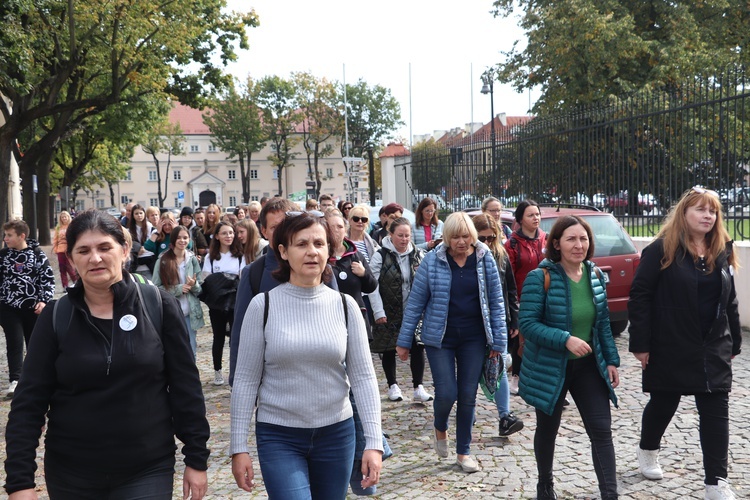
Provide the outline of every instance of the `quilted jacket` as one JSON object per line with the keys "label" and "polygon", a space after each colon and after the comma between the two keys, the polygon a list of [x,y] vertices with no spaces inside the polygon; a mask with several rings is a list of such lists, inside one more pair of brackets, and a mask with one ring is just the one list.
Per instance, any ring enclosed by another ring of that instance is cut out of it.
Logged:
{"label": "quilted jacket", "polygon": [[[443,338],[447,323],[450,299],[452,275],[447,257],[447,248],[445,244],[441,244],[433,251],[427,253],[418,268],[407,303],[398,339],[396,345],[410,349],[417,324],[424,317],[421,340],[427,346],[441,348]],[[507,333],[501,283],[495,261],[488,247],[480,242],[474,244],[477,257],[477,272],[482,314],[487,342],[494,351],[504,352],[507,344]]]}
{"label": "quilted jacket", "polygon": [[[540,264],[538,269],[532,271],[527,275],[524,285],[524,297],[520,304],[519,321],[525,340],[523,360],[519,383],[519,393],[527,403],[544,412],[551,415],[562,390],[569,353],[565,345],[570,336],[572,306],[567,276],[561,265],[545,259]],[[593,263],[586,260],[585,265],[592,287],[596,309],[596,318],[592,334],[592,348],[600,374],[609,387],[610,398],[617,407],[617,399],[610,382],[607,370],[608,365],[619,367],[620,359],[611,332],[605,286],[596,271]],[[544,274],[541,268],[548,268],[550,276],[549,290],[545,294],[544,285]]]}
{"label": "quilted jacket", "polygon": [[[423,226],[418,227],[412,224],[412,241],[416,247],[425,251],[428,251],[428,243],[425,237],[425,231]],[[438,219],[438,224],[431,224],[431,229],[432,239],[438,239],[442,237],[444,222]]]}

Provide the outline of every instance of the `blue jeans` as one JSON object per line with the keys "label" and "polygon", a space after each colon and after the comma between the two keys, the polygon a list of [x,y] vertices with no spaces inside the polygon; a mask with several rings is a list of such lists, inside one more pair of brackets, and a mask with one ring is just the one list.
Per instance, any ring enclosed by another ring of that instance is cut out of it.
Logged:
{"label": "blue jeans", "polygon": [[575,402],[590,440],[594,469],[598,479],[600,492],[604,500],[617,498],[616,462],[612,436],[611,415],[609,390],[597,367],[595,354],[568,361],[563,386],[552,416],[536,409],[537,427],[534,438],[534,447],[540,483],[548,483],[553,481],[553,462],[556,439],[561,420],[565,396],[569,390]]}
{"label": "blue jeans", "polygon": [[45,482],[50,498],[57,500],[171,500],[173,487],[175,459],[174,455],[168,457],[151,465],[136,473],[127,474],[117,473],[109,474],[78,470],[51,457],[48,453],[45,457]]}
{"label": "blue jeans", "polygon": [[270,499],[295,500],[319,499],[324,500],[345,499],[351,477],[355,446],[355,434],[353,418],[321,428],[308,429],[287,427],[260,422],[256,422],[256,437],[260,466],[266,491]]}
{"label": "blue jeans", "polygon": [[196,358],[197,348],[197,342],[196,338],[197,334],[196,330],[192,328],[190,318],[190,314],[184,316],[185,323],[189,334],[189,338],[194,357],[194,359]]}
{"label": "blue jeans", "polygon": [[456,453],[462,455],[470,454],[471,435],[475,412],[476,397],[485,355],[486,339],[483,331],[447,330],[445,334],[440,348],[426,346],[425,350],[428,358],[435,388],[435,397],[433,405],[434,415],[434,427],[439,431],[447,431],[449,416],[455,402],[457,402],[456,416]]}
{"label": "blue jeans", "polygon": [[498,387],[494,395],[494,398],[498,412],[499,417],[507,416],[510,412],[510,399],[509,384],[507,376],[507,372],[504,370],[499,380]]}

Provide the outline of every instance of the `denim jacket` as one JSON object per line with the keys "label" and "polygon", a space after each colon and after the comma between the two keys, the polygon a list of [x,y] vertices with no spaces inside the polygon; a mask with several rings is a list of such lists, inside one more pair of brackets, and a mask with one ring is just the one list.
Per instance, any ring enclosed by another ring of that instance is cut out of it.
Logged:
{"label": "denim jacket", "polygon": [[[447,246],[441,243],[435,250],[426,254],[417,271],[407,303],[398,340],[396,345],[410,349],[417,324],[423,318],[422,341],[427,346],[440,348],[447,324],[450,299],[452,275],[447,257]],[[506,349],[507,335],[503,294],[496,263],[488,247],[480,241],[475,244],[480,302],[487,343],[495,351],[502,352]]]}

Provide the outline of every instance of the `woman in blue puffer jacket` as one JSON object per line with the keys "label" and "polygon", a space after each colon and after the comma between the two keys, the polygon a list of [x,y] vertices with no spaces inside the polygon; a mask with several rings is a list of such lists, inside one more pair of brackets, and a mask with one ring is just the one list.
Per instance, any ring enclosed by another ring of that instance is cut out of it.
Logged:
{"label": "woman in blue puffer jacket", "polygon": [[562,216],[557,220],[547,238],[546,258],[539,268],[529,273],[524,283],[524,300],[520,303],[519,322],[525,337],[524,360],[520,374],[519,393],[527,403],[536,408],[537,427],[533,441],[538,470],[537,499],[557,499],[553,486],[553,464],[555,441],[559,427],[566,393],[570,392],[578,408],[591,442],[594,466],[603,500],[617,498],[616,464],[611,428],[610,399],[616,406],[617,400],[613,390],[619,385],[618,368],[620,361],[611,332],[604,280],[601,271],[589,260],[594,252],[593,232],[585,220],[576,216]]}
{"label": "woman in blue puffer jacket", "polygon": [[457,400],[456,423],[456,444],[457,462],[464,472],[475,472],[479,470],[478,464],[470,455],[471,436],[477,391],[486,350],[490,347],[490,356],[498,356],[506,349],[507,336],[502,291],[499,275],[494,258],[486,245],[478,241],[476,229],[467,213],[459,212],[450,215],[444,224],[443,241],[433,252],[428,252],[418,268],[403,317],[396,350],[401,360],[407,361],[417,325],[423,317],[422,338],[432,373],[435,387],[433,444],[439,457],[448,457],[447,429],[450,412]]}

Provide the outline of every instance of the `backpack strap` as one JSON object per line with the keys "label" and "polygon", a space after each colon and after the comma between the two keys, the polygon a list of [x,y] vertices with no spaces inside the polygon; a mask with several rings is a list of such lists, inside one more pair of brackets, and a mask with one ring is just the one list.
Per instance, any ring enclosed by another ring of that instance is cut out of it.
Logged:
{"label": "backpack strap", "polygon": [[53,307],[53,329],[57,337],[58,345],[60,345],[69,328],[72,319],[73,309],[72,304],[68,295],[63,295],[60,299],[56,300]]}
{"label": "backpack strap", "polygon": [[[268,290],[264,292],[265,301],[264,308],[263,327],[264,331],[267,323],[269,311],[269,298],[270,296]],[[345,296],[342,292],[339,292],[341,296],[345,317],[345,323],[348,332],[348,308]]]}
{"label": "backpack strap", "polygon": [[270,292],[266,291],[262,293],[264,293],[265,301],[264,308],[263,327],[265,331],[265,329],[267,322],[269,310],[269,293]]}
{"label": "backpack strap", "polygon": [[551,279],[549,271],[547,268],[542,268],[542,269],[544,276],[544,289],[545,293],[547,293],[550,287],[550,283]]}
{"label": "backpack strap", "polygon": [[343,292],[339,292],[341,296],[344,312],[345,318],[345,322],[347,330],[348,332],[348,308],[346,300],[346,299]]}

